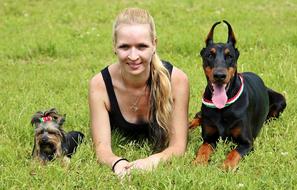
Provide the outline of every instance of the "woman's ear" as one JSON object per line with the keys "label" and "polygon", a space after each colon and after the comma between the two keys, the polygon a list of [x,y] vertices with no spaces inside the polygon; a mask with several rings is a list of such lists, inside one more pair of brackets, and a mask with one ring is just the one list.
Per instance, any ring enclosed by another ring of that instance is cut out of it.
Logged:
{"label": "woman's ear", "polygon": [[153,44],[154,48],[153,46],[153,51],[155,54],[156,50],[157,44],[158,41],[156,37],[153,41]]}
{"label": "woman's ear", "polygon": [[156,37],[153,41],[153,45],[156,46],[157,46],[158,40]]}

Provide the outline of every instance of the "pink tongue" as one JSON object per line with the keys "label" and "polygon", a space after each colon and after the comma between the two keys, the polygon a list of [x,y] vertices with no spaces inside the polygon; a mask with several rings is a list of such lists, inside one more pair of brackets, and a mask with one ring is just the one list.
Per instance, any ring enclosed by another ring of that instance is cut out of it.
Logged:
{"label": "pink tongue", "polygon": [[228,98],[226,94],[225,87],[227,85],[217,85],[213,84],[213,90],[214,90],[213,92],[212,101],[217,108],[220,109],[224,107],[226,103]]}

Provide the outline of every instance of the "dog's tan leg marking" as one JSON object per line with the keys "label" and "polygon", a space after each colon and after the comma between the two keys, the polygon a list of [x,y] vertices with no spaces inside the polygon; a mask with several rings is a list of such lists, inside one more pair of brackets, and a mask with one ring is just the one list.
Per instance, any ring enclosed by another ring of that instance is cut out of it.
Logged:
{"label": "dog's tan leg marking", "polygon": [[198,164],[207,165],[211,155],[213,152],[214,151],[212,146],[210,145],[211,144],[206,143],[202,144],[197,152],[195,160],[193,162],[194,164]]}
{"label": "dog's tan leg marking", "polygon": [[241,158],[241,156],[237,150],[233,150],[227,155],[226,159],[223,164],[222,168],[227,171],[234,170],[236,169]]}
{"label": "dog's tan leg marking", "polygon": [[201,125],[201,119],[199,118],[195,118],[190,122],[189,123],[188,127],[189,125],[189,129],[194,129],[198,126]]}

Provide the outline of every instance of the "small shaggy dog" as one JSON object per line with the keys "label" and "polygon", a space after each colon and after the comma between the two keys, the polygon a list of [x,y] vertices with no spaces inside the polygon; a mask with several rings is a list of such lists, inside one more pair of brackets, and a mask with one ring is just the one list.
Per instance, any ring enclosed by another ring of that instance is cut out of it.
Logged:
{"label": "small shaggy dog", "polygon": [[56,158],[62,158],[64,162],[68,163],[71,157],[75,152],[78,146],[78,145],[82,143],[84,137],[83,133],[77,131],[73,131],[66,133],[62,128],[62,126],[65,121],[65,115],[60,115],[55,108],[53,108],[44,112],[39,111],[34,114],[31,121],[32,127],[34,124],[35,128],[34,145],[32,155],[35,158],[39,160],[44,164],[48,161],[54,160]]}

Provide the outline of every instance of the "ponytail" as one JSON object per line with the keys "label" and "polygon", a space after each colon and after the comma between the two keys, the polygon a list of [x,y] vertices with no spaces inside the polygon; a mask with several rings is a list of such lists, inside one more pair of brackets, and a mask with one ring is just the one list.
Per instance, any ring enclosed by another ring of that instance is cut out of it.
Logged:
{"label": "ponytail", "polygon": [[170,129],[169,129],[173,108],[173,103],[170,78],[168,70],[164,67],[160,59],[156,53],[152,57],[150,76],[150,104],[151,102],[150,118],[151,122],[150,129],[151,134],[150,135],[152,139],[154,148],[153,149],[156,153],[162,150],[168,145],[169,139],[169,133]]}

